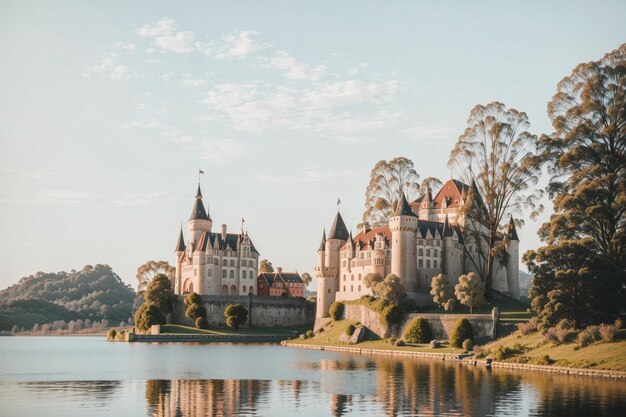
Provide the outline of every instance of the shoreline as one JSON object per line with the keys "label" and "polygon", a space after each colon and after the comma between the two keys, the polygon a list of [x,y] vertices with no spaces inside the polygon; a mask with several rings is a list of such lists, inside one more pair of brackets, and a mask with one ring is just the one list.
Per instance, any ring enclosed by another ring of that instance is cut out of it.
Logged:
{"label": "shoreline", "polygon": [[285,347],[310,349],[315,350],[324,350],[362,355],[384,356],[388,356],[400,358],[423,358],[448,362],[461,363],[468,366],[483,366],[487,367],[520,370],[530,372],[538,372],[577,376],[601,377],[606,378],[626,381],[626,371],[586,368],[578,368],[547,365],[539,365],[505,362],[489,361],[485,359],[473,359],[472,354],[443,353],[391,350],[393,349],[386,349],[360,348],[347,346],[338,346],[291,343],[284,341],[280,344]]}

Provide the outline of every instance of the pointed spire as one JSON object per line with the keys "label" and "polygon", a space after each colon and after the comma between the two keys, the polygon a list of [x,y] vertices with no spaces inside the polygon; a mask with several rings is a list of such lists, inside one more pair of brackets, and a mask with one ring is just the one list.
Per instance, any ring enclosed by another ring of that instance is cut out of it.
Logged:
{"label": "pointed spire", "polygon": [[195,198],[194,206],[189,220],[211,220],[206,211],[205,210],[202,200],[202,195],[199,183],[197,191]]}
{"label": "pointed spire", "polygon": [[181,223],[180,235],[179,233],[178,241],[176,247],[176,252],[184,252],[186,248],[185,246],[183,232],[182,228],[182,224]]}
{"label": "pointed spire", "polygon": [[519,243],[519,238],[516,229],[515,223],[511,214],[509,223],[507,233],[508,231],[508,239],[511,241],[518,241]]}
{"label": "pointed spire", "polygon": [[338,211],[331,228],[328,239],[334,239],[346,241],[349,237],[347,228],[342,218],[341,214]]}
{"label": "pointed spire", "polygon": [[443,230],[442,237],[451,237],[453,236],[452,231],[452,229],[449,223],[448,215],[446,214]]}
{"label": "pointed spire", "polygon": [[411,209],[406,199],[404,192],[402,192],[401,198],[397,205],[396,209],[393,214],[393,216],[408,216],[417,217],[413,211]]}
{"label": "pointed spire", "polygon": [[325,229],[324,227],[323,235],[318,251],[319,252],[325,251],[326,236]]}

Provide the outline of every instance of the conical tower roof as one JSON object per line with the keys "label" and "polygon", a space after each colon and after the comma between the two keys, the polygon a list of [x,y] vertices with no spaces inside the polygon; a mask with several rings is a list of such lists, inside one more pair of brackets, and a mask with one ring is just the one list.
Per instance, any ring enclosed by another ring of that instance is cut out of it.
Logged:
{"label": "conical tower roof", "polygon": [[189,220],[211,220],[205,209],[202,200],[202,195],[199,183],[196,195],[195,200],[191,215]]}
{"label": "conical tower roof", "polygon": [[346,241],[349,237],[349,233],[340,213],[338,211],[331,228],[328,239],[334,239]]}
{"label": "conical tower roof", "polygon": [[326,235],[325,230],[324,228],[322,239],[319,248],[318,247],[318,252],[325,251]]}
{"label": "conical tower roof", "polygon": [[178,236],[178,241],[176,247],[176,252],[184,252],[186,248],[185,246],[183,233],[182,226],[181,227],[179,237]]}
{"label": "conical tower roof", "polygon": [[511,241],[519,241],[519,238],[516,229],[515,223],[511,214],[507,232],[508,234],[508,239]]}
{"label": "conical tower roof", "polygon": [[402,192],[401,198],[397,205],[396,209],[393,214],[393,216],[408,216],[417,217],[410,207],[405,196],[404,192]]}

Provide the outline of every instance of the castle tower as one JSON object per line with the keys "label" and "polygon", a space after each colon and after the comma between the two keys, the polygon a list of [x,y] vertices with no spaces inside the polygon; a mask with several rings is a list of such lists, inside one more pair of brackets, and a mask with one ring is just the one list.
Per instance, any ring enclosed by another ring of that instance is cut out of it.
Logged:
{"label": "castle tower", "polygon": [[446,276],[450,282],[455,282],[458,277],[453,275],[456,275],[453,267],[454,265],[454,259],[453,255],[454,251],[454,240],[453,235],[452,228],[449,223],[449,219],[446,213],[442,234],[443,245],[442,258],[443,268],[443,272]]}
{"label": "castle tower", "polygon": [[334,302],[339,283],[339,250],[349,237],[349,233],[340,213],[338,211],[327,239],[324,234],[318,253],[320,263],[315,269],[318,284],[317,299],[316,318],[328,317],[328,312],[330,305]]}
{"label": "castle tower", "polygon": [[391,251],[392,255],[391,264],[391,272],[399,277],[407,292],[407,296],[415,298],[418,286],[417,279],[417,272],[416,235],[418,227],[418,219],[411,209],[403,192],[395,211],[389,221],[389,225],[392,235],[392,240]]}
{"label": "castle tower", "polygon": [[188,222],[188,228],[190,235],[190,242],[194,248],[196,243],[197,243],[204,232],[211,232],[212,221],[204,207],[202,199],[202,195],[199,183],[198,186],[194,204],[190,218]]}
{"label": "castle tower", "polygon": [[181,223],[180,232],[176,246],[175,252],[176,262],[175,289],[174,289],[176,294],[182,294],[182,258],[185,252],[186,247]]}
{"label": "castle tower", "polygon": [[516,299],[520,299],[519,276],[519,240],[514,221],[511,215],[507,231],[507,244],[506,249],[508,256],[506,270],[509,295]]}

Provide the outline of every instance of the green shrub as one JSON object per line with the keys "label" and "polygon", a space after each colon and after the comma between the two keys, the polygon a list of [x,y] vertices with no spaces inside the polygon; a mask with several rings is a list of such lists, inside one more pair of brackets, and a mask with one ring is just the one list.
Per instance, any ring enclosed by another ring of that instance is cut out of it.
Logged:
{"label": "green shrub", "polygon": [[351,336],[353,335],[356,329],[356,327],[352,324],[351,324],[346,327],[345,332],[346,335]]}
{"label": "green shrub", "polygon": [[527,335],[537,331],[538,321],[537,317],[533,317],[532,319],[527,322],[517,324],[518,331],[523,335]]}
{"label": "green shrub", "polygon": [[392,303],[387,299],[385,298],[379,298],[381,299],[377,299],[373,306],[376,311],[381,312],[388,306]]}
{"label": "green shrub", "polygon": [[307,338],[311,338],[314,337],[314,333],[313,330],[307,330],[306,333],[305,332]]}
{"label": "green shrub", "polygon": [[402,337],[406,342],[411,343],[428,343],[432,338],[432,333],[430,327],[428,323],[424,318],[420,317],[414,317],[408,324],[405,329]]}
{"label": "green shrub", "polygon": [[235,316],[228,316],[226,319],[226,324],[229,328],[238,329],[239,325],[239,321],[237,317]]}
{"label": "green shrub", "polygon": [[107,333],[107,339],[110,340],[115,340],[116,336],[117,333],[115,329],[109,329]]}
{"label": "green shrub", "polygon": [[116,334],[116,340],[125,341],[125,334],[127,333],[123,330],[122,330]]}
{"label": "green shrub", "polygon": [[462,318],[457,321],[451,333],[449,342],[451,346],[456,347],[462,347],[462,342],[466,339],[473,340],[473,331],[472,327],[470,323],[466,318]]}
{"label": "green shrub", "polygon": [[473,344],[472,340],[468,339],[465,339],[462,344],[462,348],[466,351],[472,351],[473,347]]}
{"label": "green shrub", "polygon": [[227,320],[229,316],[230,317],[236,317],[238,325],[241,324],[246,323],[248,314],[248,310],[244,306],[240,304],[230,304],[225,308],[224,312],[224,316]]}
{"label": "green shrub", "polygon": [[142,304],[135,314],[134,318],[135,326],[140,332],[145,332],[150,329],[151,325],[160,324],[165,324],[166,320],[164,315],[155,303],[148,301]]}
{"label": "green shrub", "polygon": [[380,314],[380,320],[382,324],[386,327],[388,327],[399,322],[401,318],[401,312],[399,308],[394,304],[389,304],[384,308]]}
{"label": "green shrub", "polygon": [[192,293],[187,294],[184,299],[184,303],[189,306],[193,304],[200,304],[202,303],[200,295],[194,292],[190,292]]}
{"label": "green shrub", "polygon": [[197,319],[202,317],[202,318],[206,317],[206,311],[205,307],[199,304],[195,303],[190,305],[186,308],[185,316],[188,318],[192,320],[197,320]]}
{"label": "green shrub", "polygon": [[521,354],[525,352],[525,347],[519,344],[511,346],[499,346],[493,353],[494,359],[497,361],[501,361]]}
{"label": "green shrub", "polygon": [[336,321],[340,320],[343,318],[344,308],[344,304],[340,302],[333,302],[330,307],[329,310],[329,314],[332,319]]}
{"label": "green shrub", "polygon": [[604,342],[612,342],[614,339],[617,333],[618,329],[616,325],[606,324],[602,323],[604,324],[600,324],[599,329],[599,333],[601,337]]}
{"label": "green shrub", "polygon": [[546,355],[541,356],[533,358],[528,361],[528,363],[536,365],[550,365],[554,363],[555,362],[554,360],[550,358],[550,356],[546,354]]}
{"label": "green shrub", "polygon": [[391,344],[389,345],[394,345],[397,339],[393,337],[389,337],[387,340],[387,343]]}
{"label": "green shrub", "polygon": [[203,316],[201,317],[197,317],[195,321],[195,326],[200,329],[207,329],[208,327],[208,323],[205,317]]}

